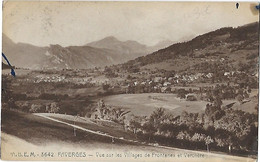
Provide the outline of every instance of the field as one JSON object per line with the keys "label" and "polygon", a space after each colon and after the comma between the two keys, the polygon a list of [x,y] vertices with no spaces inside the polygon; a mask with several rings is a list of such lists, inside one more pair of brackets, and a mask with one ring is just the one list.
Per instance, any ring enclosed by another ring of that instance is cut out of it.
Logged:
{"label": "field", "polygon": [[208,102],[202,101],[185,101],[187,100],[177,98],[175,94],[153,93],[145,93],[141,94],[124,94],[109,96],[104,98],[104,100],[107,105],[111,105],[125,108],[131,110],[131,112],[135,115],[149,116],[154,110],[161,107],[174,114],[180,114],[184,111],[195,113],[198,112],[203,112],[207,103]]}
{"label": "field", "polygon": [[104,121],[100,120],[97,121],[93,120],[93,121],[88,118],[72,116],[72,115],[59,114],[45,113],[36,113],[36,115],[39,115],[49,117],[64,122],[71,124],[75,124],[81,127],[89,130],[98,132],[102,134],[109,135],[113,136],[117,138],[121,138],[131,140],[136,140],[136,138],[133,132],[127,131],[128,132],[125,131],[123,126],[122,125],[111,121],[103,120]]}
{"label": "field", "polygon": [[[95,140],[102,142],[111,142],[111,139],[99,137],[98,139],[96,135],[86,133],[82,131],[78,131],[76,138],[73,133],[73,128],[67,126],[62,124],[53,122],[47,119],[31,114],[13,111],[3,110],[1,116],[2,114],[2,131],[8,134],[15,136],[33,144],[39,145],[51,143],[57,141],[62,141],[70,143],[88,143]],[[89,138],[84,138],[87,134]]]}

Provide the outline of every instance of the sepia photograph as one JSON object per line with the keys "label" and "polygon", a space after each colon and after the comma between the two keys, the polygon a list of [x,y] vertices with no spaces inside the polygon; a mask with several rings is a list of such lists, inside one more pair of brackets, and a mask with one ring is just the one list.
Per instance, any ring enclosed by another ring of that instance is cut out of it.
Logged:
{"label": "sepia photograph", "polygon": [[254,162],[258,160],[259,63],[259,4],[246,2],[138,2],[62,1],[3,1],[2,11],[2,27],[1,122],[1,160],[34,160],[49,161],[53,160],[68,161],[135,161],[222,162]]}

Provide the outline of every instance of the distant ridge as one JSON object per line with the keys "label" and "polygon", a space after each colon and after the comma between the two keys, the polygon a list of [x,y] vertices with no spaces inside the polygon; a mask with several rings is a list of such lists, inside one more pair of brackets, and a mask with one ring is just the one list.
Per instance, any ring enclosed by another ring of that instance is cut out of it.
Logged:
{"label": "distant ridge", "polygon": [[83,46],[73,46],[63,47],[58,44],[45,47],[38,47],[30,44],[24,43],[15,43],[9,38],[3,34],[3,51],[14,65],[17,67],[33,69],[82,69],[98,67],[103,67],[111,65],[116,64],[122,63],[127,61],[147,54],[150,52],[145,45],[143,45],[135,41],[131,41],[131,40],[123,42],[112,36],[103,39],[99,41],[93,42]]}
{"label": "distant ridge", "polygon": [[172,44],[172,42],[168,40],[165,40],[157,43],[156,45],[152,46],[147,46],[136,41],[130,40],[124,41],[120,41],[116,38],[113,36],[109,36],[97,41],[96,41],[86,44],[88,46],[92,46],[90,47],[109,49],[114,50],[121,54],[122,54],[127,57],[132,59],[137,57],[142,56],[166,47]]}
{"label": "distant ridge", "polygon": [[[148,54],[149,52],[146,46],[135,41],[130,41],[130,40],[123,42],[124,41],[120,41],[116,38],[112,36],[109,36],[98,41],[92,42],[85,45],[90,46],[96,48],[100,48],[114,50],[118,52],[119,53],[132,58],[144,55],[144,54]],[[128,55],[130,56],[127,56]]]}
{"label": "distant ridge", "polygon": [[[258,51],[258,23],[252,23],[237,28],[227,27],[216,30],[199,36],[187,42],[171,44],[171,41],[163,41],[154,46],[147,46],[132,40],[125,41],[121,41],[112,36],[107,37],[98,41],[92,42],[82,46],[73,46],[63,47],[59,45],[52,45],[45,47],[39,47],[25,43],[15,43],[5,35],[3,33],[3,51],[13,65],[18,68],[41,69],[82,69],[98,67],[102,67],[124,63],[123,65],[132,66],[130,67],[137,66],[147,68],[180,69],[184,69],[196,63],[195,58],[199,58],[202,60],[208,58],[223,57],[227,57],[231,60],[236,57],[241,57],[240,61],[245,61],[244,59],[250,55],[255,55]],[[173,61],[178,59],[182,59],[180,64]],[[188,58],[194,58],[194,62],[188,62]]]}
{"label": "distant ridge", "polygon": [[128,67],[135,67],[152,69],[156,68],[170,70],[178,70],[182,71],[187,70],[199,63],[202,62],[216,61],[222,58],[232,63],[232,66],[237,67],[240,62],[244,63],[248,63],[253,65],[257,65],[256,61],[258,54],[259,40],[258,42],[259,36],[258,30],[259,28],[259,22],[248,24],[236,28],[228,27],[223,28],[207,33],[200,35],[189,41],[180,43],[176,43],[166,48],[159,50],[148,55],[139,57],[133,60],[127,62],[119,66]]}

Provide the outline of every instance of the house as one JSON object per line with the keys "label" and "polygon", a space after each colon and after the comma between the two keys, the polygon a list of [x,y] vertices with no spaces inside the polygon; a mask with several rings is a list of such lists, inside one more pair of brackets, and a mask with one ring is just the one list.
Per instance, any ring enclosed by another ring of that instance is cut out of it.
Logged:
{"label": "house", "polygon": [[141,82],[141,85],[146,85],[146,82],[142,81],[144,82]]}
{"label": "house", "polygon": [[169,77],[168,80],[169,81],[173,81],[175,79],[173,77]]}
{"label": "house", "polygon": [[162,77],[155,77],[154,80],[154,82],[160,82],[162,79]]}
{"label": "house", "polygon": [[209,73],[205,76],[208,78],[212,78],[213,77],[213,73]]}
{"label": "house", "polygon": [[230,74],[230,72],[226,72],[225,71],[224,76],[229,76]]}
{"label": "house", "polygon": [[174,78],[175,77],[176,78],[180,78],[181,76],[179,74],[175,74]]}
{"label": "house", "polygon": [[166,87],[171,85],[171,83],[169,82],[164,82],[163,86]]}
{"label": "house", "polygon": [[220,60],[221,62],[225,61],[225,58],[221,58]]}

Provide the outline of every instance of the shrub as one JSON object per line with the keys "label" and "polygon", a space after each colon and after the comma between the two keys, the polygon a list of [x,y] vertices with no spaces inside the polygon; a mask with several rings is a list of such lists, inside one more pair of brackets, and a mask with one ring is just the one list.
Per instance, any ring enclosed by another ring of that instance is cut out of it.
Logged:
{"label": "shrub", "polygon": [[32,104],[30,109],[29,110],[30,113],[40,113],[44,112],[44,106],[35,104]]}

